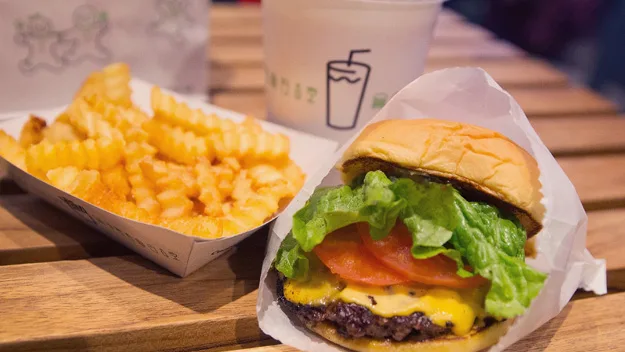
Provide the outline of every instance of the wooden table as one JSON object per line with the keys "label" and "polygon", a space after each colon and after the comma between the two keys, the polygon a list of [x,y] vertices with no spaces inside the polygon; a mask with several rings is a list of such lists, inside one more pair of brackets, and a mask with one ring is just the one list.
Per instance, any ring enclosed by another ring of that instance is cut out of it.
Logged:
{"label": "wooden table", "polygon": [[[219,351],[241,349],[249,352],[293,351],[259,332],[255,314],[256,292],[267,232],[261,231],[239,245],[235,253],[219,259],[184,279],[178,278],[20,190],[5,178],[0,185],[0,351],[89,349],[106,351],[191,350]],[[564,75],[538,59],[532,58],[510,45],[497,40],[485,30],[465,22],[456,14],[445,12],[441,17],[427,65],[428,70],[465,65],[482,66],[520,102],[538,132],[575,185],[589,216],[588,247],[595,256],[607,258],[609,294],[601,298],[579,293],[559,316],[513,347],[511,351],[622,351],[625,345],[625,188],[625,119],[617,115],[617,106],[585,88],[572,86]],[[210,48],[213,101],[219,105],[263,118],[265,109],[260,34],[260,10],[256,7],[215,6],[211,11],[213,37]]]}

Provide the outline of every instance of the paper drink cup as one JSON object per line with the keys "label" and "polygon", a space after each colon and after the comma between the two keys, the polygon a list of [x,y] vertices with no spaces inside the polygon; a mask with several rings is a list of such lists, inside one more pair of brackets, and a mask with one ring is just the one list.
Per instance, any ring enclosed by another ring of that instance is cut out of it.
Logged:
{"label": "paper drink cup", "polygon": [[264,0],[263,5],[263,24],[268,115],[269,119],[280,124],[335,140],[343,143],[374,116],[397,91],[422,74],[429,44],[443,0]]}

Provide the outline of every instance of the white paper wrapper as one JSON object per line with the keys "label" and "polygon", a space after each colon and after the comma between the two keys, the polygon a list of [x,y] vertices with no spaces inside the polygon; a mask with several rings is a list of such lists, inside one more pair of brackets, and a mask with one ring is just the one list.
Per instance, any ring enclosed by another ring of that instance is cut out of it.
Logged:
{"label": "white paper wrapper", "polygon": [[[10,177],[21,187],[105,233],[113,239],[180,276],[185,276],[198,269],[250,235],[261,227],[232,237],[217,239],[207,239],[183,234],[164,228],[127,219],[92,205],[65,192],[59,190],[10,164],[6,163]],[[263,128],[272,132],[282,132],[290,138],[291,148],[290,156],[303,170],[308,175],[312,175],[323,161],[336,150],[338,143],[265,122],[260,121]],[[220,117],[240,121],[244,119],[244,115],[195,100],[191,100],[180,95],[165,90],[163,91],[174,96],[178,101],[185,102],[192,108],[199,108],[208,113],[215,113]],[[145,111],[152,115],[150,104],[150,92],[152,85],[135,78],[131,83],[134,102]],[[17,138],[24,123],[29,115],[3,121],[0,114],[0,128]],[[37,115],[44,118],[50,123],[65,107],[44,110],[36,111]],[[7,162],[0,157],[0,163]]]}
{"label": "white paper wrapper", "polygon": [[[470,123],[498,131],[507,136],[524,148],[536,158],[540,169],[546,213],[543,230],[537,236],[537,258],[527,262],[540,271],[548,273],[549,277],[543,289],[524,316],[517,319],[507,334],[489,351],[500,351],[516,342],[558,314],[578,287],[600,294],[606,293],[605,260],[595,260],[585,248],[587,218],[575,189],[556,161],[534,131],[524,113],[514,99],[507,93],[483,70],[472,68],[455,68],[438,71],[422,76],[404,88],[374,117],[373,122],[389,118],[421,118],[430,117]],[[317,186],[340,184],[339,172],[332,168],[352,141],[344,145],[332,158],[328,158],[319,172],[308,180],[303,190],[273,225],[262,273],[257,306],[259,325],[264,332],[284,343],[306,351],[326,352],[344,350],[329,343],[289,319],[276,302],[275,287],[276,275],[269,270],[281,242],[291,229],[293,214],[302,207]]]}

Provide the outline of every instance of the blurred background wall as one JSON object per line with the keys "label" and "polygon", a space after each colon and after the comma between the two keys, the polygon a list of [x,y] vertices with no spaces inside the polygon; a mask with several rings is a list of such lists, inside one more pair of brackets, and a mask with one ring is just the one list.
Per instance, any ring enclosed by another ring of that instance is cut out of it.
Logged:
{"label": "blurred background wall", "polygon": [[534,55],[545,58],[569,75],[572,80],[580,84],[589,86],[615,101],[625,109],[625,1],[621,0],[449,0],[446,5],[467,17],[469,21],[482,25],[503,39],[511,42]]}

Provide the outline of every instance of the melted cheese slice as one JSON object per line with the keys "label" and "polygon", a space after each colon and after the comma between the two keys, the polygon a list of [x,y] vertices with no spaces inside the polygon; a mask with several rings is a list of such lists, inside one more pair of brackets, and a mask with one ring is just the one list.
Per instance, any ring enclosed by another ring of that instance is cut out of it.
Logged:
{"label": "melted cheese slice", "polygon": [[409,285],[396,285],[388,287],[377,287],[352,284],[342,285],[335,276],[327,272],[315,273],[313,278],[305,282],[287,280],[284,285],[284,294],[287,299],[295,303],[314,305],[319,305],[339,300],[348,303],[355,303],[365,307],[375,314],[385,317],[400,316],[406,316],[416,312],[420,312],[427,316],[434,324],[445,327],[448,322],[453,323],[452,332],[457,335],[467,335],[472,329],[476,318],[482,318],[486,316],[483,307],[485,289],[458,290],[436,287]]}

